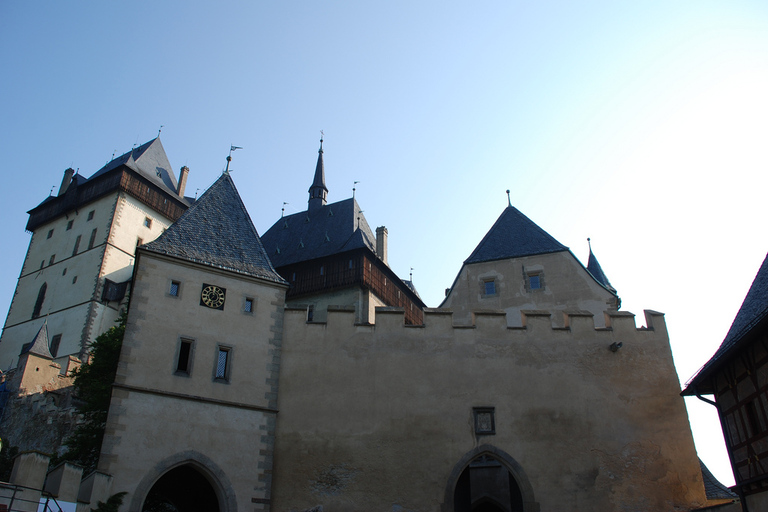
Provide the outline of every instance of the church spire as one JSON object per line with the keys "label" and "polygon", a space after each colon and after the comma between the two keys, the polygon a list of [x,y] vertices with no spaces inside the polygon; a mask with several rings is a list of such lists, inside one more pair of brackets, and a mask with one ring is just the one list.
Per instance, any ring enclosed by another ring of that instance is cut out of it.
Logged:
{"label": "church spire", "polygon": [[309,189],[309,198],[308,202],[310,210],[323,206],[327,203],[327,196],[328,190],[325,184],[324,166],[323,159],[323,153],[322,142],[323,144],[322,130],[321,133],[320,146],[316,168],[312,185]]}

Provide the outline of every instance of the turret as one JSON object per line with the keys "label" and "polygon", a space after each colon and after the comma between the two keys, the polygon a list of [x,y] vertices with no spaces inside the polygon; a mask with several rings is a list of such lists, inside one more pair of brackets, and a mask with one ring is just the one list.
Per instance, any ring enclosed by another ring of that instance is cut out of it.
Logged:
{"label": "turret", "polygon": [[320,148],[312,186],[309,189],[309,193],[308,208],[310,211],[319,207],[326,205],[327,201],[327,196],[328,190],[325,184],[323,154],[323,150],[322,146],[323,140],[321,137],[320,142]]}

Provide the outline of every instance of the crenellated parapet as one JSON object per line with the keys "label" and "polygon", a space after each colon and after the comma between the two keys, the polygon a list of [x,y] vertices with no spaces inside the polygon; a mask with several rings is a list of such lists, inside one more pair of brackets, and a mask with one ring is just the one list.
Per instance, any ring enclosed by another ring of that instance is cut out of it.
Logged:
{"label": "crenellated parapet", "polygon": [[[405,324],[405,312],[403,308],[389,307],[376,307],[376,314],[371,323],[355,323],[355,308],[351,306],[328,306],[327,311],[327,320],[323,322],[306,321],[308,310],[304,307],[286,307],[286,322],[306,323],[308,329],[315,329],[319,327],[337,329],[378,332],[389,330],[422,330],[437,333],[448,331],[477,330],[484,334],[500,335],[502,332],[511,337],[544,335],[548,330],[552,336],[565,333],[569,336],[589,335],[607,338],[619,336],[637,337],[637,339],[667,339],[667,330],[664,314],[653,310],[644,310],[645,326],[637,326],[634,313],[623,311],[604,311],[604,326],[596,323],[593,313],[583,310],[570,310],[553,312],[542,310],[521,310],[522,326],[509,326],[506,311],[489,309],[471,311],[471,324],[454,323],[454,311],[446,308],[424,308],[424,322],[420,325]],[[562,315],[562,324],[553,321],[554,315]]]}

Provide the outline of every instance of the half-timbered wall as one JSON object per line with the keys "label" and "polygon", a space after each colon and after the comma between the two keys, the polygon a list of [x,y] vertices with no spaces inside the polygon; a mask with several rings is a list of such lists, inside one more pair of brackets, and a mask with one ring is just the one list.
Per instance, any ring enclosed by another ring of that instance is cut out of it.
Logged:
{"label": "half-timbered wall", "polygon": [[735,477],[745,493],[750,494],[768,489],[768,335],[763,334],[731,360],[715,378],[716,400],[719,406],[723,428],[732,460]]}
{"label": "half-timbered wall", "polygon": [[354,286],[358,286],[371,291],[388,306],[404,308],[405,314],[405,323],[419,325],[423,322],[422,303],[404,283],[390,269],[371,254],[363,251],[351,251],[349,252],[287,266],[277,269],[281,276],[289,282],[291,286],[287,294],[287,300],[292,300],[302,296],[333,291]]}

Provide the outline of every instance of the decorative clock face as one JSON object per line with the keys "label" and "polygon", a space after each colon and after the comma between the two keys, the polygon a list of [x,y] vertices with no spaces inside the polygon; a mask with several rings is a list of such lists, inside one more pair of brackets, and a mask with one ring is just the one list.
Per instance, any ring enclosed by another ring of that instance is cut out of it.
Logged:
{"label": "decorative clock face", "polygon": [[201,304],[214,309],[223,309],[226,290],[214,285],[204,284],[201,293]]}

